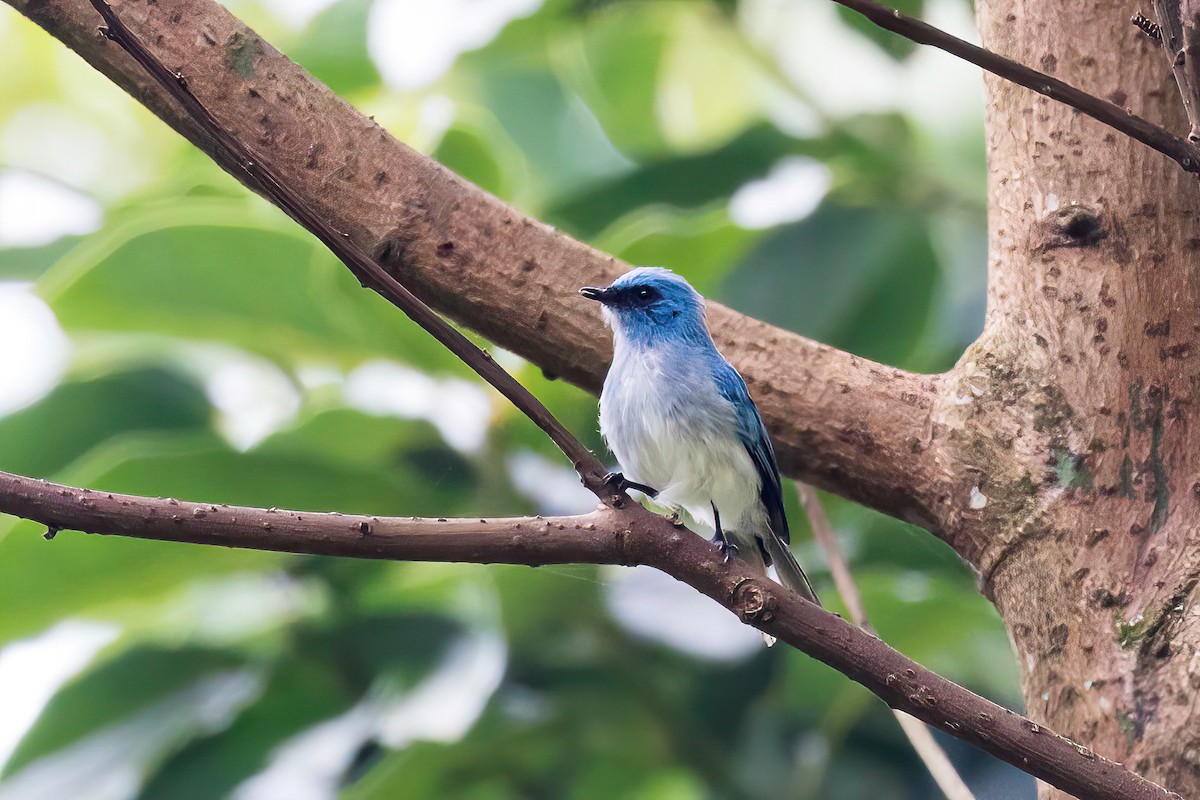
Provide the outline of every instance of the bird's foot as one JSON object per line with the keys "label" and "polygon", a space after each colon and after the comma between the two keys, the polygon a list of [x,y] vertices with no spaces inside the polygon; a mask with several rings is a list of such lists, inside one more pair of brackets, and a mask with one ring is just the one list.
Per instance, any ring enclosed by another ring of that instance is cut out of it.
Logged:
{"label": "bird's foot", "polygon": [[714,527],[715,533],[711,543],[717,546],[723,555],[725,564],[729,564],[738,554],[738,548],[734,543],[729,540],[722,527],[721,523],[720,514],[714,502],[710,502],[714,518]]}
{"label": "bird's foot", "polygon": [[723,531],[718,530],[716,534],[711,541],[723,555],[724,563],[728,564],[739,554],[739,549],[736,544],[728,540]]}
{"label": "bird's foot", "polygon": [[659,491],[643,484],[627,480],[621,472],[610,472],[605,477],[606,484],[614,489],[617,493],[622,493],[632,489],[640,492],[653,499],[658,495]]}

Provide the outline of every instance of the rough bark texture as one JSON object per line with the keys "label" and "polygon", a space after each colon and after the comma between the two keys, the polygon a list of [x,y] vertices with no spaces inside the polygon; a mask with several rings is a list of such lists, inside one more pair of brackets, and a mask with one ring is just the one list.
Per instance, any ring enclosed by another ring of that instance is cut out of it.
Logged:
{"label": "rough bark texture", "polygon": [[[1168,160],[1079,114],[998,79],[988,78],[987,116],[990,210],[989,306],[985,334],[963,357],[938,408],[938,436],[958,461],[959,497],[976,493],[959,518],[961,552],[980,569],[982,587],[1001,611],[1024,670],[1024,696],[1031,716],[1189,797],[1200,797],[1200,609],[1195,591],[1200,577],[1200,427],[1196,425],[1200,386],[1200,187]],[[1130,5],[1112,0],[988,0],[977,7],[984,46],[1059,77],[1180,132],[1188,129],[1167,67],[1153,42],[1129,26]]]}
{"label": "rough bark texture", "polygon": [[[394,139],[273,48],[213,0],[126,1],[112,3],[124,21],[169,68],[181,70],[190,89],[233,135],[248,142],[340,231],[381,258],[396,278],[426,302],[553,373],[592,391],[599,389],[611,355],[610,339],[595,308],[578,298],[577,287],[613,279],[626,265],[524,215]],[[744,374],[774,437],[781,466],[787,473],[930,528],[937,528],[940,492],[924,450],[937,378],[912,375],[864,360],[712,304],[709,313],[716,340]],[[5,0],[78,53],[209,154],[217,153],[211,142],[119,47],[95,34],[101,19],[87,0]],[[215,160],[241,180],[245,173],[218,155]]]}

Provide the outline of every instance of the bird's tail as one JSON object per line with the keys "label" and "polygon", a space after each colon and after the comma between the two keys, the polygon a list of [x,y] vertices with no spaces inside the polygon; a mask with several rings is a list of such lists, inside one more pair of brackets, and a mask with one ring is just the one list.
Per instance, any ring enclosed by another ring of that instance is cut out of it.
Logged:
{"label": "bird's tail", "polygon": [[781,583],[799,594],[807,600],[819,606],[820,601],[808,578],[792,554],[788,546],[776,535],[772,533],[766,537],[765,545],[773,563]]}

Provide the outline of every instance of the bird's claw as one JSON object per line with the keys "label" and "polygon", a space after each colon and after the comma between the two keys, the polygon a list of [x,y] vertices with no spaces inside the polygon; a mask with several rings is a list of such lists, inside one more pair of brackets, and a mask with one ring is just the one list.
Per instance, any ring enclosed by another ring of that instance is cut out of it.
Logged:
{"label": "bird's claw", "polygon": [[605,477],[605,484],[612,488],[618,493],[622,493],[632,489],[640,492],[653,499],[658,496],[658,490],[652,488],[642,484],[630,481],[620,472],[609,472]]}
{"label": "bird's claw", "polygon": [[737,545],[727,539],[723,533],[719,532],[713,537],[712,542],[723,555],[724,564],[730,564],[734,558],[738,556],[739,552]]}
{"label": "bird's claw", "polygon": [[724,563],[728,565],[738,554],[738,547],[728,537],[721,524],[720,514],[715,502],[709,501],[713,512],[713,518],[714,536],[712,541],[722,553],[724,558]]}

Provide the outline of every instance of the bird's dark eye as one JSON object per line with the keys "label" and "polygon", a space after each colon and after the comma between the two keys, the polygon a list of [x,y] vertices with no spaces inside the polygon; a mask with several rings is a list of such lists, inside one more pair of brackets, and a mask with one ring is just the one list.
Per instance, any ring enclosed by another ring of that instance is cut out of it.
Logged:
{"label": "bird's dark eye", "polygon": [[646,303],[658,298],[658,293],[654,288],[644,287],[637,291],[636,295],[639,301]]}

